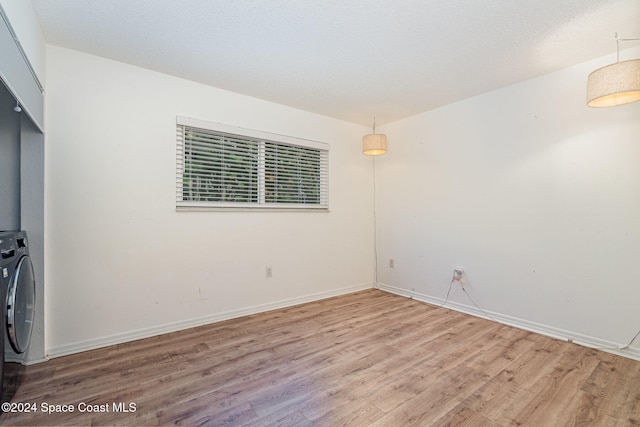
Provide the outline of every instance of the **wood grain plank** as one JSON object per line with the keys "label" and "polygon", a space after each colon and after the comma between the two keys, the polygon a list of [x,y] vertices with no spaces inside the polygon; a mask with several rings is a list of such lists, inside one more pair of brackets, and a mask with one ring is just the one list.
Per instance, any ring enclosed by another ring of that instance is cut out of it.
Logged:
{"label": "wood grain plank", "polygon": [[18,388],[14,401],[57,404],[135,402],[138,410],[130,413],[7,413],[0,416],[0,425],[62,425],[307,426],[311,425],[350,426],[499,426],[522,425],[547,426],[640,426],[640,362],[570,344],[374,289],[248,316],[60,358],[26,368],[23,384]]}

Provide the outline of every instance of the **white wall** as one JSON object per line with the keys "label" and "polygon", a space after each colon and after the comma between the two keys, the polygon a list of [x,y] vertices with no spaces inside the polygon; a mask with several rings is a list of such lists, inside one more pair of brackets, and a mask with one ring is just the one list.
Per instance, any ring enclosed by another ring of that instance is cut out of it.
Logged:
{"label": "white wall", "polygon": [[[369,286],[372,281],[371,159],[360,154],[360,140],[365,128],[66,49],[49,46],[47,60],[46,197],[47,219],[47,349],[55,356],[202,322]],[[376,159],[379,279],[381,288],[436,302],[444,299],[454,266],[466,268],[467,289],[479,306],[499,320],[532,330],[597,345],[625,344],[640,327],[637,315],[640,290],[634,283],[634,268],[640,259],[640,167],[640,103],[599,111],[583,105],[587,73],[614,60],[608,56],[385,126],[390,146],[389,155]],[[331,213],[174,212],[175,120],[176,114],[331,143]],[[449,301],[454,307],[481,315],[459,288],[454,288]],[[627,355],[639,357],[640,344],[636,342]],[[274,278],[265,279],[265,266],[273,266]],[[389,258],[395,259],[395,269],[388,268]]]}
{"label": "white wall", "polygon": [[[70,50],[48,45],[47,65],[46,224],[46,323],[49,354],[54,356],[293,302],[369,287],[373,280],[372,168],[370,159],[360,154],[360,139],[366,128]],[[179,115],[330,143],[330,213],[290,212],[175,212],[176,115]],[[266,265],[273,267],[273,278],[265,278]]]}
{"label": "white wall", "polygon": [[[606,109],[591,109],[585,106],[586,78],[590,71],[615,61],[615,56],[609,56],[486,94],[397,122],[382,129],[389,137],[389,153],[377,163],[377,206],[379,278],[383,288],[437,303],[444,300],[455,266],[465,267],[469,293],[481,308],[493,314],[496,319],[545,333],[598,345],[626,344],[640,328],[640,291],[635,270],[640,261],[640,103]],[[453,287],[450,299],[456,308],[481,314],[458,286]],[[640,358],[640,338],[626,354]],[[621,52],[621,58],[640,57],[640,50]],[[390,258],[395,259],[395,268],[388,268]]]}

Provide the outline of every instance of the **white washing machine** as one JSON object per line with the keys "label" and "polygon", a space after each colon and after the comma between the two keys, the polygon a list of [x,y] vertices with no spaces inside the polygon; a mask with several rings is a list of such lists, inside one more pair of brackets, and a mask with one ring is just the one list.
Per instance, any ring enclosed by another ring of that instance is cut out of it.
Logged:
{"label": "white washing machine", "polygon": [[0,232],[0,273],[2,312],[0,324],[2,328],[2,360],[1,368],[2,388],[0,394],[2,402],[10,401],[20,383],[24,369],[25,353],[29,345],[35,312],[35,285],[34,272],[29,253],[27,234],[24,230],[12,232]]}

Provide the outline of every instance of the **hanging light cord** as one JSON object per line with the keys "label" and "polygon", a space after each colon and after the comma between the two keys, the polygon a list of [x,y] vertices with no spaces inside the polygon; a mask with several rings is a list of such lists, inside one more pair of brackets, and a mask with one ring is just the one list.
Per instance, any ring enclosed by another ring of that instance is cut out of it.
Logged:
{"label": "hanging light cord", "polygon": [[[373,158],[373,213],[374,225],[373,229],[374,249],[374,276],[375,286],[379,289],[378,280],[378,261],[377,238],[377,224],[376,201],[376,168],[375,155]],[[374,128],[375,130],[375,123]]]}
{"label": "hanging light cord", "polygon": [[[445,306],[449,300],[449,296],[453,286],[456,281],[460,284],[461,288],[475,307],[489,319],[499,323],[504,323],[497,320],[479,306],[473,299],[465,287],[465,281],[463,276],[456,276],[455,270],[451,281],[444,302],[435,308],[441,308]],[[640,329],[628,343],[618,346],[593,346],[585,343],[581,344],[586,347],[598,350],[627,350],[640,335]],[[570,338],[569,342],[574,342],[574,340]]]}
{"label": "hanging light cord", "polygon": [[628,349],[631,345],[640,335],[640,329],[635,335],[626,345],[616,346],[609,346],[597,347],[587,346],[594,349],[603,350],[623,350]]}
{"label": "hanging light cord", "polygon": [[[616,31],[615,35],[617,46],[617,58],[616,62],[619,62],[619,42],[634,41],[640,41],[640,38],[619,38],[618,34]],[[374,122],[375,124],[375,120],[374,118]],[[375,129],[375,125],[374,123],[374,127]]]}

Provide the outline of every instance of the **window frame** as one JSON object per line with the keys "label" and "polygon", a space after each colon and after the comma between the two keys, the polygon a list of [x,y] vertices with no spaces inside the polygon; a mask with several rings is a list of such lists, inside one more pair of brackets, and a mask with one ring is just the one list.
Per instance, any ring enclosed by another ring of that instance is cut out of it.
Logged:
{"label": "window frame", "polygon": [[[223,211],[234,210],[242,210],[253,211],[257,210],[276,211],[298,211],[329,212],[329,144],[322,142],[262,131],[244,128],[185,117],[176,116],[176,211],[182,211],[219,210]],[[219,133],[222,138],[224,135],[250,139],[259,143],[256,171],[258,180],[257,187],[258,194],[256,202],[202,201],[184,200],[185,148],[185,128],[195,128],[211,133]],[[265,198],[266,191],[265,176],[265,144],[273,144],[285,147],[299,147],[318,151],[319,185],[318,203],[266,203]]]}

